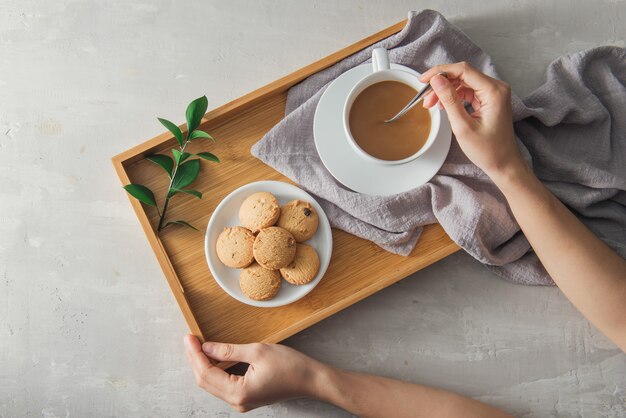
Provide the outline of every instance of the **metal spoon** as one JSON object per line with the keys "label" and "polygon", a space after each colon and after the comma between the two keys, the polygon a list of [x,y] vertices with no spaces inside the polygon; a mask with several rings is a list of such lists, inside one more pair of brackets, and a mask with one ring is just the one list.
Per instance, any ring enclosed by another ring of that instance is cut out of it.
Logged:
{"label": "metal spoon", "polygon": [[[430,83],[429,83],[421,89],[418,93],[403,109],[399,111],[396,115],[389,119],[384,121],[384,123],[390,123],[402,117],[426,96],[432,89]],[[447,73],[443,72],[440,72],[435,75],[440,75],[447,78]]]}

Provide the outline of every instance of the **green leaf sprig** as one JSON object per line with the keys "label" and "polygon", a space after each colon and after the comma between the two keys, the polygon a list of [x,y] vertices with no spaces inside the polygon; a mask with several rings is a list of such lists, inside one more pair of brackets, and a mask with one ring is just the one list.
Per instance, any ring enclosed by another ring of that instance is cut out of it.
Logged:
{"label": "green leaf sprig", "polygon": [[165,224],[165,217],[171,198],[178,193],[188,194],[201,199],[203,194],[199,191],[186,188],[194,182],[198,175],[200,167],[200,159],[220,163],[219,158],[210,152],[201,152],[197,154],[192,154],[185,151],[188,144],[196,139],[208,139],[215,142],[214,138],[208,133],[197,129],[207,109],[208,103],[205,95],[189,103],[186,113],[187,133],[186,139],[177,125],[166,119],[157,118],[175,137],[180,149],[173,148],[171,151],[173,158],[167,155],[159,154],[150,155],[145,158],[156,164],[165,170],[170,180],[168,191],[161,210],[158,206],[154,194],[149,188],[139,184],[129,184],[123,187],[129,194],[144,204],[155,207],[159,216],[158,232],[171,225],[181,225],[197,230],[194,226],[183,220],[170,221]]}

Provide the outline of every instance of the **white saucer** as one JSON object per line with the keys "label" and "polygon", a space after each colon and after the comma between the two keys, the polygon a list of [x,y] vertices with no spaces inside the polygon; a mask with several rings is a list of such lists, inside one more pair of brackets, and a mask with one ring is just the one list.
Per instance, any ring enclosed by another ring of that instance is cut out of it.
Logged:
{"label": "white saucer", "polygon": [[[446,113],[441,111],[441,127],[436,141],[427,152],[415,160],[404,164],[390,165],[379,164],[367,161],[354,151],[346,138],[343,127],[343,107],[345,100],[353,86],[366,75],[372,72],[371,64],[363,64],[346,72],[333,81],[322,95],[316,109],[314,120],[314,135],[316,148],[324,165],[340,183],[357,192],[372,195],[386,196],[408,191],[427,182],[438,172],[446,158],[451,144],[451,129]],[[395,64],[391,64],[392,68],[404,70],[418,76],[417,72]]]}
{"label": "white saucer", "polygon": [[[292,303],[302,298],[314,289],[324,275],[329,264],[332,252],[332,231],[328,220],[322,208],[308,193],[297,187],[287,183],[276,181],[260,181],[245,185],[233,191],[222,200],[213,213],[209,221],[205,238],[205,254],[211,273],[216,281],[229,295],[243,303],[258,307],[277,307]],[[318,214],[318,229],[313,237],[305,242],[317,251],[321,263],[316,277],[309,283],[302,285],[292,285],[281,279],[281,288],[275,298],[265,301],[255,301],[248,298],[243,294],[239,285],[239,277],[241,270],[228,268],[218,260],[215,247],[218,237],[225,227],[240,225],[238,213],[243,200],[252,194],[261,191],[272,192],[282,206],[293,199],[298,199],[310,202]]]}

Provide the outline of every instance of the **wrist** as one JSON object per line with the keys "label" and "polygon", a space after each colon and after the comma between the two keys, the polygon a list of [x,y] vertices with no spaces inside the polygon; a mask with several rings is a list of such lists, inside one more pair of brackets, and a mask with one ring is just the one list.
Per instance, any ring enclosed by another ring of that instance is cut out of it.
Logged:
{"label": "wrist", "polygon": [[520,156],[511,162],[502,167],[493,170],[486,173],[499,189],[506,194],[506,191],[514,188],[521,184],[529,184],[530,180],[535,177],[533,172],[524,159]]}
{"label": "wrist", "polygon": [[361,408],[364,400],[363,396],[367,397],[366,392],[362,386],[362,381],[357,374],[330,366],[321,363],[317,373],[316,388],[315,393],[310,396],[316,399],[336,406],[359,416],[365,415]]}
{"label": "wrist", "polygon": [[341,379],[341,370],[331,366],[321,363],[314,365],[314,373],[312,381],[313,383],[310,388],[310,393],[307,394],[309,397],[329,403],[337,405],[338,401],[338,394],[340,393]]}

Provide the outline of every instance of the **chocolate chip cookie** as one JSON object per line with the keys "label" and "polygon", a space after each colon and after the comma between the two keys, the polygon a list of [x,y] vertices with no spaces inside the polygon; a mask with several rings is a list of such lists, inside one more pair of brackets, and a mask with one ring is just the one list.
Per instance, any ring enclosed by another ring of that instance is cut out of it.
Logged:
{"label": "chocolate chip cookie", "polygon": [[318,216],[315,210],[311,204],[305,201],[299,200],[294,200],[289,202],[281,208],[281,213],[278,222],[278,226],[287,230],[293,235],[297,242],[302,242],[311,238],[317,230],[318,226]]}
{"label": "chocolate chip cookie", "polygon": [[281,284],[280,273],[276,270],[269,270],[260,266],[259,264],[254,263],[240,272],[240,287],[243,293],[250,299],[260,301],[272,299],[279,291]]}
{"label": "chocolate chip cookie", "polygon": [[280,269],[280,274],[288,283],[296,285],[302,285],[310,282],[316,276],[320,266],[319,256],[314,248],[305,244],[298,244],[297,246],[295,258],[287,267]]}
{"label": "chocolate chip cookie", "polygon": [[256,237],[253,246],[253,255],[257,262],[264,268],[275,270],[285,267],[293,261],[296,251],[296,242],[291,233],[284,229],[279,227],[269,227],[261,230]]}
{"label": "chocolate chip cookie", "polygon": [[247,197],[243,202],[239,210],[239,218],[242,225],[250,230],[255,234],[261,229],[269,227],[274,225],[280,216],[280,206],[275,196],[268,192],[257,192]]}
{"label": "chocolate chip cookie", "polygon": [[233,268],[242,268],[251,264],[254,259],[253,254],[253,246],[255,237],[250,230],[239,226],[233,227],[226,227],[219,236],[216,243],[216,252],[219,259],[227,266]]}

